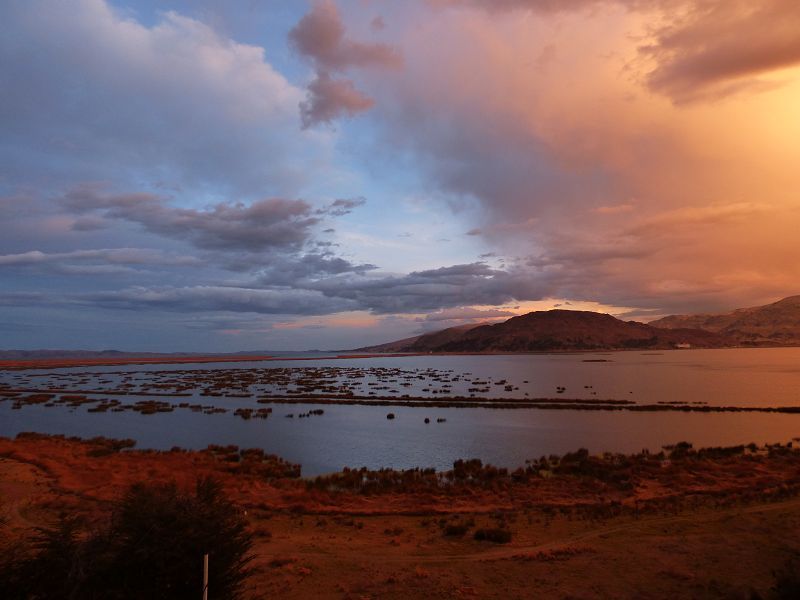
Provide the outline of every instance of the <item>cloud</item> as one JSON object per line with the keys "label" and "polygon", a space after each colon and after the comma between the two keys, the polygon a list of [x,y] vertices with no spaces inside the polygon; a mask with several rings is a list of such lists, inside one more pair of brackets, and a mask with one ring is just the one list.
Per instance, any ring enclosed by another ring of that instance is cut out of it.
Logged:
{"label": "cloud", "polygon": [[138,224],[148,232],[176,239],[186,240],[200,249],[257,252],[276,249],[297,250],[310,238],[312,227],[321,221],[314,213],[310,204],[302,200],[273,198],[255,201],[247,205],[243,203],[219,203],[204,209],[183,208],[170,206],[166,197],[145,193],[123,194],[104,194],[94,186],[81,186],[66,193],[62,200],[63,206],[76,213],[98,213],[106,220],[121,220]]}
{"label": "cloud", "polygon": [[301,256],[289,257],[267,263],[254,261],[245,265],[248,270],[258,267],[258,281],[263,285],[279,285],[294,286],[315,285],[311,281],[315,281],[330,275],[340,275],[346,273],[362,274],[377,269],[376,265],[368,264],[355,264],[347,260],[328,253],[308,253]]}
{"label": "cloud", "polygon": [[309,13],[305,15],[289,33],[290,43],[299,53],[311,59],[321,71],[342,71],[351,67],[366,68],[396,68],[402,65],[402,59],[399,53],[390,46],[379,43],[363,43],[346,38],[344,25],[335,3],[331,0],[321,0],[316,2]]}
{"label": "cloud", "polygon": [[[281,262],[265,270],[262,277],[248,285],[134,286],[119,290],[107,290],[88,293],[67,293],[59,295],[59,302],[100,308],[143,311],[156,310],[195,312],[247,312],[267,314],[325,315],[357,310],[380,314],[440,311],[441,320],[459,320],[507,316],[505,311],[477,310],[464,307],[469,304],[498,305],[512,299],[535,300],[548,295],[542,279],[522,270],[510,271],[493,269],[482,263],[465,264],[395,276],[367,273],[374,268],[370,265],[353,266],[346,261],[318,256],[308,256],[294,263]],[[34,299],[36,303],[53,303],[55,299],[43,294]],[[34,300],[20,295],[20,306],[26,306]],[[16,295],[6,296],[5,304],[14,305]]]}
{"label": "cloud", "polygon": [[294,192],[307,177],[307,164],[314,162],[323,169],[327,151],[326,137],[297,132],[296,109],[304,94],[268,63],[263,48],[228,40],[202,22],[173,12],[158,13],[153,25],[145,25],[101,0],[77,0],[67,4],[33,0],[26,2],[4,2],[0,6],[3,34],[0,46],[0,86],[4,91],[0,100],[0,158],[6,184],[60,185],[83,180],[179,185],[184,190],[237,195]]}
{"label": "cloud", "polygon": [[73,231],[94,231],[104,229],[110,225],[108,221],[102,218],[94,216],[88,216],[75,219],[71,227]]}
{"label": "cloud", "polygon": [[[535,297],[537,293],[630,307],[737,306],[769,300],[762,283],[748,288],[744,281],[756,281],[743,273],[757,273],[769,280],[772,297],[795,293],[799,267],[788,258],[799,256],[789,224],[800,225],[791,189],[798,187],[793,99],[800,87],[786,76],[786,88],[763,94],[742,95],[737,102],[677,104],[665,101],[666,88],[653,93],[647,74],[671,63],[672,54],[655,55],[649,47],[666,41],[666,31],[688,31],[713,6],[722,18],[720,33],[683,40],[676,48],[711,49],[726,38],[723,29],[740,40],[740,49],[729,54],[738,64],[753,47],[744,41],[751,26],[757,48],[770,22],[787,4],[774,0],[758,3],[677,0],[673,2],[456,3],[481,10],[432,10],[404,31],[404,70],[393,79],[383,80],[374,110],[375,120],[386,125],[381,140],[393,156],[407,157],[427,190],[464,209],[454,219],[466,218],[464,243],[484,242],[492,252],[509,258],[507,274],[498,276],[515,298]],[[545,48],[556,48],[547,70],[538,68],[537,62]],[[508,11],[529,9],[536,12],[525,17]],[[517,287],[524,272],[531,289]]]}
{"label": "cloud", "polygon": [[429,5],[438,8],[474,8],[496,13],[524,10],[544,14],[567,13],[609,7],[619,6],[629,10],[649,10],[678,7],[691,0],[426,0]]}
{"label": "cloud", "polygon": [[309,83],[308,88],[307,99],[300,103],[301,118],[303,127],[307,128],[320,123],[329,123],[345,115],[351,117],[368,110],[374,106],[374,100],[365,94],[356,89],[354,83],[348,79],[334,79],[326,72],[318,72],[316,78]]}
{"label": "cloud", "polygon": [[37,305],[47,303],[49,303],[53,300],[51,295],[38,292],[0,292],[0,306],[13,307]]}
{"label": "cloud", "polygon": [[[599,301],[621,307],[681,312],[758,304],[795,292],[800,273],[796,106],[800,85],[795,79],[797,10],[785,0],[496,0],[434,0],[391,7],[391,27],[374,29],[359,3],[296,5],[270,24],[269,50],[239,41],[259,39],[234,27],[225,35],[213,27],[213,2],[195,18],[91,0],[60,4],[34,0],[0,5],[4,34],[0,39],[0,213],[0,287],[13,291],[0,297],[11,319],[34,321],[34,307],[51,302],[49,325],[124,310],[129,322],[157,324],[222,315],[245,325],[252,315],[328,315],[351,310],[375,313],[413,327],[416,315],[432,326],[490,317],[471,308],[547,298]],[[371,117],[354,129],[313,128],[369,109]],[[310,81],[308,89],[293,85],[269,63],[274,47],[288,75]],[[309,67],[305,74],[281,54],[287,32],[290,46]],[[363,204],[362,190],[377,204],[332,227],[331,223]],[[398,239],[398,232],[413,232],[417,245]],[[425,246],[423,241],[447,238],[453,243]]]}
{"label": "cloud", "polygon": [[458,326],[500,321],[515,316],[515,313],[506,310],[496,309],[479,309],[472,307],[455,307],[435,311],[414,319],[419,325],[418,333],[425,333]]}
{"label": "cloud", "polygon": [[446,309],[427,314],[423,320],[427,322],[454,321],[481,321],[515,316],[515,313],[508,311],[496,309],[477,309],[473,307],[454,307],[456,308]]}
{"label": "cloud", "polygon": [[779,69],[800,65],[800,13],[794,0],[766,0],[755,2],[746,0],[428,0],[429,4],[439,8],[468,7],[499,13],[515,10],[527,10],[546,15],[619,7],[651,19],[650,32],[654,38],[640,46],[640,53],[654,62],[654,67],[644,79],[651,90],[669,97],[678,104],[704,100],[714,100],[742,92],[770,89],[781,83],[760,78],[760,76]]}
{"label": "cloud", "polygon": [[673,19],[657,31],[655,40],[641,49],[655,61],[656,67],[647,76],[647,84],[652,90],[668,96],[677,103],[718,98],[745,90],[766,89],[777,84],[759,79],[761,75],[783,68],[800,65],[800,11],[795,0],[763,0],[756,2],[745,0],[728,0],[724,2],[705,1],[689,3],[686,17]]}
{"label": "cloud", "polygon": [[0,255],[0,267],[16,267],[34,265],[64,265],[77,262],[97,262],[112,265],[127,265],[144,266],[149,265],[172,266],[189,266],[203,264],[200,260],[195,257],[168,254],[157,250],[134,248],[118,248],[114,249],[81,250],[58,253],[47,253],[39,251],[32,251],[16,254]]}
{"label": "cloud", "polygon": [[329,207],[325,209],[325,213],[334,216],[343,216],[351,213],[354,209],[362,206],[366,204],[366,199],[362,197],[346,199],[337,199],[333,201]]}
{"label": "cloud", "polygon": [[118,291],[99,292],[77,296],[80,301],[99,307],[132,310],[155,309],[184,312],[237,312],[271,314],[321,315],[349,310],[354,306],[353,302],[343,299],[327,297],[317,291],[290,289],[258,289],[235,287],[211,286],[192,286],[190,287],[165,287],[157,288],[135,287]]}
{"label": "cloud", "polygon": [[628,213],[636,209],[635,205],[627,203],[622,204],[606,205],[597,207],[592,209],[592,211],[598,214],[611,215],[615,214]]}
{"label": "cloud", "polygon": [[388,276],[376,274],[372,276],[361,276],[347,275],[319,280],[310,286],[330,297],[342,298],[356,302],[359,308],[381,314],[388,313],[412,313],[473,304],[480,305],[498,305],[514,299],[525,300],[540,299],[548,294],[546,277],[532,277],[530,271],[493,269],[484,263],[470,263],[414,272],[400,276]]}
{"label": "cloud", "polygon": [[769,206],[762,203],[741,202],[737,203],[684,207],[659,213],[644,219],[632,226],[627,232],[637,235],[662,235],[671,233],[678,229],[696,226],[719,226],[727,223],[744,222],[752,217],[769,211]]}
{"label": "cloud", "polygon": [[331,0],[319,0],[288,34],[290,45],[301,55],[307,58],[315,65],[316,77],[308,84],[306,100],[299,104],[304,129],[320,123],[329,123],[342,116],[353,116],[374,107],[374,100],[356,88],[352,80],[345,78],[334,78],[330,72],[341,72],[352,68],[395,69],[402,65],[402,57],[393,47],[379,43],[364,43],[349,39],[336,4]]}
{"label": "cloud", "polygon": [[376,31],[380,31],[386,28],[386,24],[383,18],[379,15],[370,20],[370,28]]}

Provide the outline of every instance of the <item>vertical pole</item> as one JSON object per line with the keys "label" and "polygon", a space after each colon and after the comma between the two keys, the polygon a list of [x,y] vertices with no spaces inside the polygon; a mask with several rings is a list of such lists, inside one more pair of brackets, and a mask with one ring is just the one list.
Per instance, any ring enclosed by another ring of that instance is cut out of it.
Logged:
{"label": "vertical pole", "polygon": [[203,600],[208,600],[208,562],[209,556],[206,552],[203,557]]}

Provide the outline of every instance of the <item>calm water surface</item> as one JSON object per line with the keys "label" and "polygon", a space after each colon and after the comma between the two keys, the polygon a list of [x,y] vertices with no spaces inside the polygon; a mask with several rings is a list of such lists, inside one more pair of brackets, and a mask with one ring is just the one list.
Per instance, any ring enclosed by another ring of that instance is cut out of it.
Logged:
{"label": "calm water surface", "polygon": [[[353,466],[408,468],[414,466],[449,468],[455,459],[477,457],[497,465],[515,467],[534,457],[586,447],[593,452],[631,452],[686,440],[699,446],[786,441],[800,434],[800,415],[757,413],[710,413],[595,411],[463,408],[257,404],[251,399],[197,398],[160,398],[175,403],[196,400],[228,408],[272,406],[274,413],[269,419],[242,420],[230,414],[210,415],[183,410],[146,416],[131,412],[86,413],[86,408],[28,406],[12,411],[10,401],[0,403],[0,435],[10,436],[24,430],[85,436],[133,437],[141,448],[202,448],[211,443],[259,447],[303,465],[303,474],[311,475]],[[146,381],[148,372],[320,367],[353,368],[366,372],[365,387],[372,379],[370,368],[390,368],[408,371],[433,369],[466,379],[505,380],[519,388],[509,392],[493,383],[487,396],[555,397],[558,385],[567,389],[557,397],[619,399],[648,404],[659,402],[700,402],[721,406],[800,406],[800,348],[783,348],[550,355],[482,356],[426,356],[336,360],[290,361],[76,368],[53,371],[0,372],[0,385],[13,386],[26,381],[32,386],[47,387],[53,380],[47,374],[97,373],[113,387],[122,372],[137,372],[136,379]],[[313,408],[324,408],[325,415],[302,419],[284,419],[284,414],[305,412]],[[416,382],[402,392],[421,396],[429,381]],[[469,381],[453,382],[452,394],[466,392]],[[393,421],[385,418],[389,411],[397,415]]]}

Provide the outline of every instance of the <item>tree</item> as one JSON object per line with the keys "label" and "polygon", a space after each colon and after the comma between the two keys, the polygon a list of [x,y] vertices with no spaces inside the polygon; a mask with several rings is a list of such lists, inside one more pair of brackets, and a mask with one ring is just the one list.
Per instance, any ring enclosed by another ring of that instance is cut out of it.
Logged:
{"label": "tree", "polygon": [[13,589],[3,597],[18,598],[144,598],[197,599],[201,594],[203,554],[209,553],[209,590],[214,599],[235,599],[239,596],[250,569],[252,537],[240,512],[224,495],[218,482],[210,479],[198,480],[193,494],[182,493],[175,484],[134,484],[116,504],[107,527],[81,535],[75,520],[62,519],[55,528],[41,530],[28,556],[11,560],[0,571],[0,580],[9,581]]}

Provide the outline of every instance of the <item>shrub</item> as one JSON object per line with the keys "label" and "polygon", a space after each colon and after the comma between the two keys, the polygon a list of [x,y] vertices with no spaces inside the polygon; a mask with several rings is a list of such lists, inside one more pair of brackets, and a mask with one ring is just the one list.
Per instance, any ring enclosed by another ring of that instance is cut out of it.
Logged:
{"label": "shrub", "polygon": [[202,590],[202,557],[209,553],[209,588],[214,598],[237,599],[248,574],[252,541],[244,519],[223,494],[220,485],[212,479],[198,480],[193,494],[182,493],[174,484],[164,485],[139,483],[132,486],[115,505],[111,520],[107,527],[83,536],[76,520],[63,517],[55,528],[41,530],[29,553],[0,565],[0,579],[10,583],[6,598],[109,598],[197,598]]}
{"label": "shrub", "polygon": [[78,538],[79,528],[77,520],[61,516],[55,526],[50,529],[38,528],[29,548],[34,556],[26,556],[23,548],[16,548],[5,556],[0,567],[0,581],[4,582],[5,599],[26,599],[69,598],[80,587],[79,583],[85,562]]}
{"label": "shrub", "polygon": [[467,523],[450,523],[444,526],[444,535],[450,537],[460,537],[464,536],[471,526]]}
{"label": "shrub", "polygon": [[489,541],[501,544],[510,543],[512,538],[511,532],[507,529],[495,528],[484,528],[476,530],[473,538],[478,541]]}

